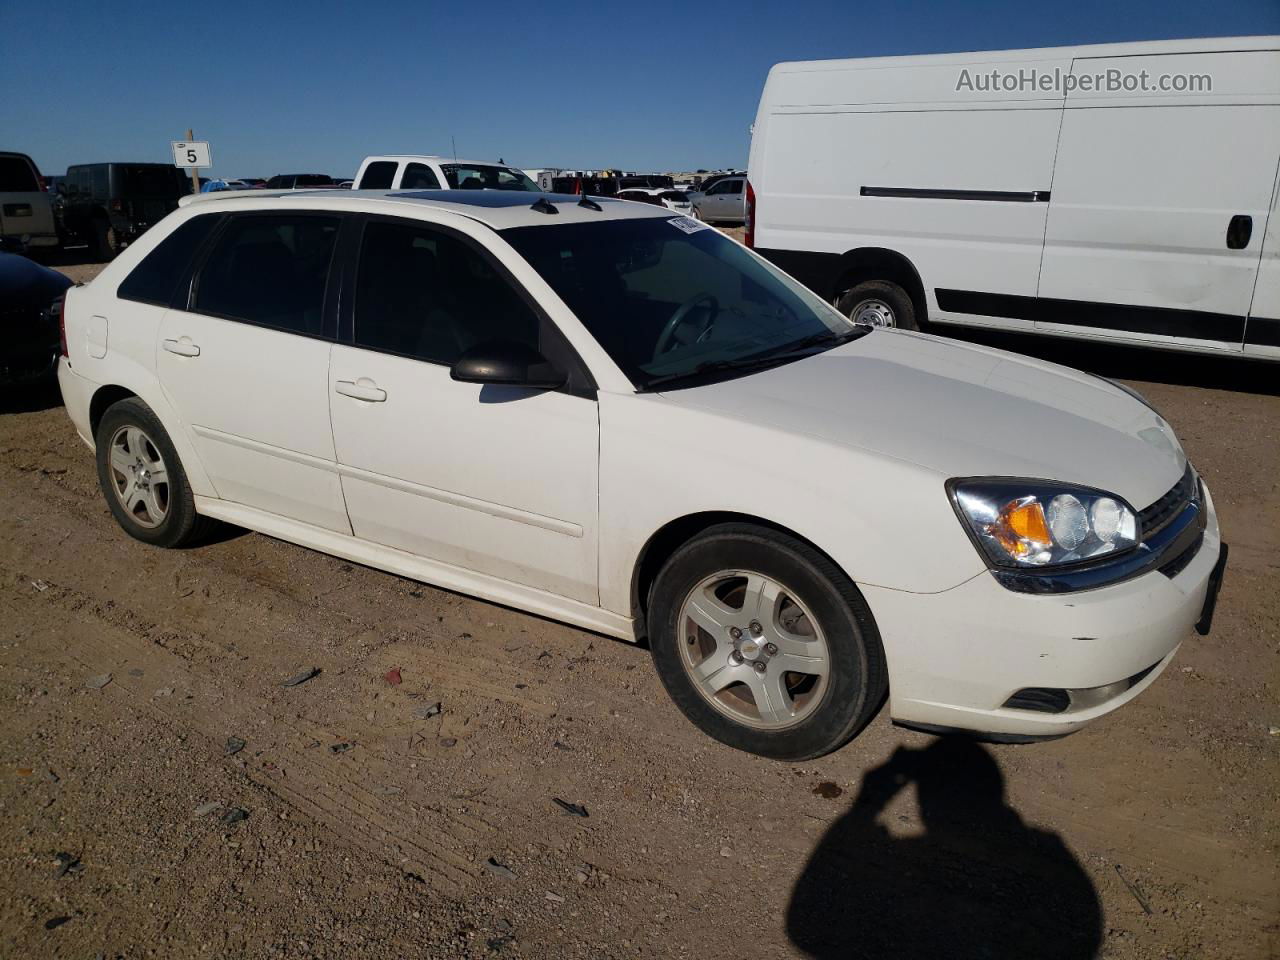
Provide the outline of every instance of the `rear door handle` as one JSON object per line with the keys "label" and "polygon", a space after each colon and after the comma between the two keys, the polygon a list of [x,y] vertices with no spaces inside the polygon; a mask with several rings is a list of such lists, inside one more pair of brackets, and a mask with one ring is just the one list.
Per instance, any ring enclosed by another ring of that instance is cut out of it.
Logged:
{"label": "rear door handle", "polygon": [[178,339],[164,339],[163,346],[166,351],[180,356],[189,357],[199,357],[201,352],[199,346],[193,343],[189,337],[184,336]]}
{"label": "rear door handle", "polygon": [[1226,244],[1229,249],[1245,249],[1250,242],[1252,229],[1252,217],[1247,215],[1235,215],[1230,220],[1226,236]]}
{"label": "rear door handle", "polygon": [[339,394],[368,402],[384,402],[387,398],[386,391],[376,386],[375,382],[368,378],[360,378],[355,381],[335,381],[335,391]]}

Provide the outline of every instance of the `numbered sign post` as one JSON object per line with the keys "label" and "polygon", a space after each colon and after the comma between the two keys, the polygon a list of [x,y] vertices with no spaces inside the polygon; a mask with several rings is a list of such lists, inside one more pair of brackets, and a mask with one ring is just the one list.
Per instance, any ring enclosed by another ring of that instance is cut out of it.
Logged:
{"label": "numbered sign post", "polygon": [[200,188],[197,170],[203,168],[208,168],[212,166],[210,145],[207,141],[194,141],[192,130],[187,130],[187,141],[177,141],[171,142],[175,167],[189,169],[193,187],[193,193],[199,193]]}

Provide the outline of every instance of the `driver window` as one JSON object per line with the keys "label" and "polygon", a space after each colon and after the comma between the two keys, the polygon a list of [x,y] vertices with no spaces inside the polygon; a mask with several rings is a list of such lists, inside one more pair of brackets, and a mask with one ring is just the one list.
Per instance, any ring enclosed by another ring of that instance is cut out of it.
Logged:
{"label": "driver window", "polygon": [[401,189],[440,189],[440,183],[433,170],[424,164],[414,162],[408,164],[401,180]]}
{"label": "driver window", "polygon": [[484,342],[511,341],[539,350],[539,319],[528,304],[479,252],[464,241],[448,233],[403,222],[372,220],[365,229],[357,274],[354,312],[356,346],[389,352],[429,362],[452,365],[464,351]]}

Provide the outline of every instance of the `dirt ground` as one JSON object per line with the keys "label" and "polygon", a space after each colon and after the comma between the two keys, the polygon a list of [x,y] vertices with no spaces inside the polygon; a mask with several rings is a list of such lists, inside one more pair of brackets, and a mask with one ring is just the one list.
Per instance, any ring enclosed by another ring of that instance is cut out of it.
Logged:
{"label": "dirt ground", "polygon": [[[1142,390],[1174,425],[1214,493],[1232,555],[1212,635],[1189,636],[1167,673],[1134,703],[1069,739],[1032,746],[985,747],[898,730],[883,713],[846,749],[796,766],[735,753],[700,734],[667,702],[643,649],[229,528],[207,546],[161,552],[127,538],[110,518],[86,450],[53,394],[8,396],[0,413],[0,957],[21,958],[434,958],[508,956],[547,958],[961,958],[1265,958],[1280,952],[1278,865],[1280,582],[1280,377],[1275,368],[1030,339],[991,341],[1123,379]],[[293,687],[282,682],[312,668],[320,673]],[[95,268],[65,267],[80,280]]]}

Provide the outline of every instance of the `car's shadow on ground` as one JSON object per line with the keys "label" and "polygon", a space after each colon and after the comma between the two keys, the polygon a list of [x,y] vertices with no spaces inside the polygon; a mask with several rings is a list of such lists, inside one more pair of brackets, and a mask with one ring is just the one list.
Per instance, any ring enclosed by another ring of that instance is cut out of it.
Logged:
{"label": "car's shadow on ground", "polygon": [[[1058,836],[1029,826],[1005,803],[1003,778],[991,753],[973,741],[946,738],[923,749],[899,748],[886,763],[866,775],[852,807],[830,828],[811,857],[795,887],[787,913],[787,936],[808,956],[822,960],[891,957],[900,960],[1033,957],[1042,960],[1086,960],[1095,956],[1101,943],[1102,917],[1100,902],[1086,873]],[[923,835],[895,836],[882,823],[886,808],[894,796],[914,784],[922,822],[894,832],[914,834],[922,825]]]}
{"label": "car's shadow on ground", "polygon": [[929,332],[1027,355],[1114,379],[1133,380],[1280,396],[1280,364],[1237,356],[1202,355],[1062,338],[935,325]]}
{"label": "car's shadow on ground", "polygon": [[55,379],[51,379],[24,384],[7,384],[0,386],[0,415],[36,412],[62,406],[63,402],[59,387]]}

